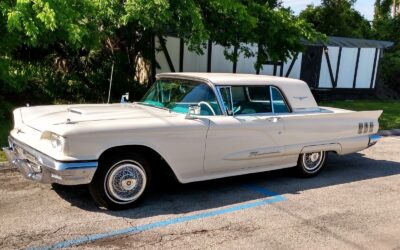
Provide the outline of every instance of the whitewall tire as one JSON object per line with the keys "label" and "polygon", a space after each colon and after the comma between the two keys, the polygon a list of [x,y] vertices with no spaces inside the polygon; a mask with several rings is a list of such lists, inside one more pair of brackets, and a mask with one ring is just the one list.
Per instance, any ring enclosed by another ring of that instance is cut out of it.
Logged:
{"label": "whitewall tire", "polygon": [[311,177],[315,176],[320,173],[320,172],[323,168],[326,162],[327,156],[327,152],[323,151],[318,151],[320,152],[314,152],[301,154],[299,157],[298,163],[297,165],[297,169],[301,176],[306,177]]}
{"label": "whitewall tire", "polygon": [[99,205],[112,210],[125,209],[133,206],[140,201],[148,189],[151,181],[151,175],[150,166],[147,160],[140,155],[132,153],[125,153],[123,154],[119,154],[100,163],[99,168],[96,172],[94,178],[90,184],[89,189],[94,199]]}

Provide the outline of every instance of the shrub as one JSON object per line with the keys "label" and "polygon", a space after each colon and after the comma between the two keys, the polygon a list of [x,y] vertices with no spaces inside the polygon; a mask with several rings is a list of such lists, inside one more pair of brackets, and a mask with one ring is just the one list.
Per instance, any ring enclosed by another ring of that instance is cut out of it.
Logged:
{"label": "shrub", "polygon": [[387,52],[384,56],[384,57],[381,62],[379,76],[383,83],[391,89],[397,92],[398,93],[400,93],[400,50],[395,50],[397,51]]}

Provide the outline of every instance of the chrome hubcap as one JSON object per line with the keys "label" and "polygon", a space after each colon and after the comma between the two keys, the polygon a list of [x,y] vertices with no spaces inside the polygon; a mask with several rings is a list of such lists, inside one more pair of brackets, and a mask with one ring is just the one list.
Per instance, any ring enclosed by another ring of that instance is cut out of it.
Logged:
{"label": "chrome hubcap", "polygon": [[139,198],[143,192],[146,186],[146,175],[143,168],[139,163],[132,161],[122,161],[112,166],[106,176],[105,187],[106,193],[109,198],[115,202],[122,204],[131,202]]}
{"label": "chrome hubcap", "polygon": [[136,185],[137,181],[134,179],[125,179],[127,180],[123,180],[121,184],[122,184],[122,188],[125,190],[129,190],[127,191],[134,189]]}
{"label": "chrome hubcap", "polygon": [[303,165],[306,171],[314,171],[318,170],[321,165],[322,162],[324,157],[324,152],[320,151],[322,152],[309,153],[305,153],[303,156]]}
{"label": "chrome hubcap", "polygon": [[319,154],[317,153],[312,153],[310,156],[310,160],[313,162],[317,161],[319,157]]}

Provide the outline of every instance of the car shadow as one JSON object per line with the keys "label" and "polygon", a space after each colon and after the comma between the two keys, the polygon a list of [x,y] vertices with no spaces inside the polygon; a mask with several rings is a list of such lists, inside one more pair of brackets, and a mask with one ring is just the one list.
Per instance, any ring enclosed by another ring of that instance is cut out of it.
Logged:
{"label": "car shadow", "polygon": [[135,218],[143,218],[161,215],[174,215],[224,207],[265,198],[265,195],[255,191],[248,187],[256,185],[283,196],[287,194],[296,194],[306,190],[319,188],[400,174],[400,163],[391,161],[370,159],[361,153],[357,153],[340,157],[333,154],[330,155],[324,170],[315,178],[298,178],[292,169],[286,169],[261,173],[181,185],[183,184],[170,185],[160,184],[139,204],[135,208],[119,211],[114,211],[98,208],[92,199],[86,186],[76,186],[72,187],[53,185],[54,191],[62,198],[72,205],[88,211],[102,212],[116,217]]}

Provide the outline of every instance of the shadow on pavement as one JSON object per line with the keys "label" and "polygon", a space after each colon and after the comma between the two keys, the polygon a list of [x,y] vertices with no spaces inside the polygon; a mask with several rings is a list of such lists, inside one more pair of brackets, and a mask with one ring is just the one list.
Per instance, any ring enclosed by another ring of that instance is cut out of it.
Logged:
{"label": "shadow on pavement", "polygon": [[131,209],[120,211],[111,211],[98,208],[92,199],[86,186],[79,186],[71,187],[54,185],[53,188],[58,195],[67,201],[72,205],[88,211],[94,211],[106,213],[113,216],[131,218],[144,218],[158,215],[179,214],[223,207],[256,200],[266,196],[248,188],[247,185],[256,185],[267,189],[281,195],[298,193],[302,191],[371,179],[400,174],[400,163],[396,162],[381,160],[375,160],[365,157],[362,153],[358,153],[340,157],[330,153],[327,164],[321,174],[316,177],[306,179],[302,178],[298,178],[292,169],[288,169],[221,179],[196,183],[181,185],[180,184],[168,186],[161,184],[152,192],[136,207]]}

